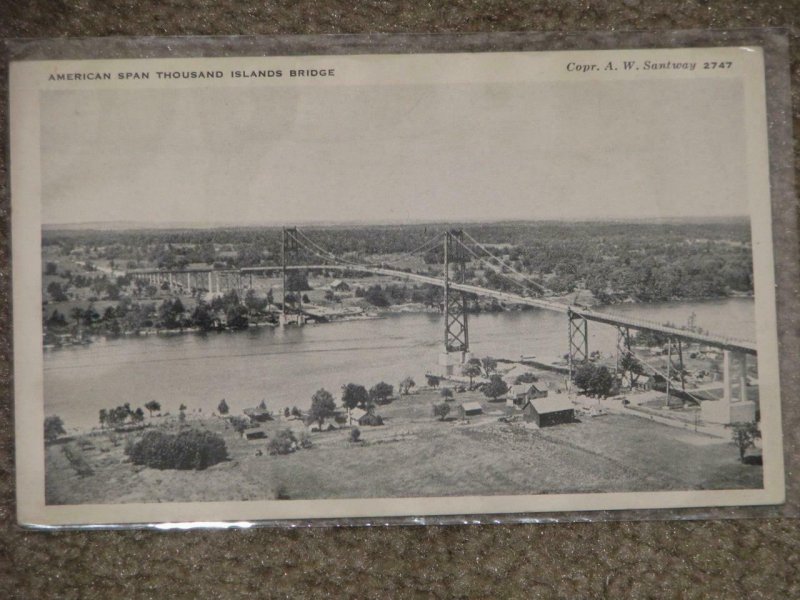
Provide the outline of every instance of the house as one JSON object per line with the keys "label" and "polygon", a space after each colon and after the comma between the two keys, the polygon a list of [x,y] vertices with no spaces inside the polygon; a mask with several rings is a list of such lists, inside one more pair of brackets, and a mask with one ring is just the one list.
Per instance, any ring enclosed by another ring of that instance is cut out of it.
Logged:
{"label": "house", "polygon": [[336,278],[329,286],[329,289],[333,291],[342,292],[346,292],[350,291],[350,286],[345,282]]}
{"label": "house", "polygon": [[459,410],[460,414],[462,418],[479,415],[483,413],[482,407],[480,403],[474,401],[470,402],[465,402],[460,405]]}
{"label": "house", "polygon": [[575,417],[575,410],[573,404],[565,394],[556,394],[549,397],[534,398],[527,401],[523,408],[523,417],[526,422],[534,422],[540,427],[550,426],[574,421]]}
{"label": "house", "polygon": [[367,415],[367,411],[357,407],[356,407],[349,410],[349,425],[359,424],[360,420],[366,415]]}
{"label": "house", "polygon": [[243,410],[244,414],[254,421],[259,422],[269,421],[273,420],[273,418],[269,411],[265,408],[260,406],[253,408],[247,408]]}
{"label": "house", "polygon": [[528,400],[547,397],[548,393],[547,389],[541,389],[532,383],[524,383],[511,386],[508,393],[508,399],[512,401],[514,405],[520,406],[524,406]]}

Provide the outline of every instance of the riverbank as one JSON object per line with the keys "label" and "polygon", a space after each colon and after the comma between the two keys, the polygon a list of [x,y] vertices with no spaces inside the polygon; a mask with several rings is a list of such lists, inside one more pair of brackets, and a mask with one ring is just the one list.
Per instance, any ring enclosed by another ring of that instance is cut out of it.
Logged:
{"label": "riverbank", "polygon": [[181,425],[175,417],[146,419],[150,426],[172,430],[185,426],[219,433],[225,441],[229,459],[202,471],[157,470],[131,464],[123,454],[127,437],[136,438],[137,432],[123,435],[100,431],[78,437],[68,444],[79,451],[86,468],[81,476],[74,467],[76,453],[64,451],[65,443],[46,446],[46,501],[50,504],[152,502],[240,501],[253,500],[607,492],[760,488],[762,467],[739,463],[737,450],[729,441],[710,441],[690,431],[681,431],[632,416],[612,414],[544,429],[499,420],[508,413],[503,403],[493,403],[475,391],[455,395],[451,416],[461,402],[479,402],[484,414],[464,420],[450,416],[443,421],[433,417],[431,405],[442,401],[435,390],[401,397],[378,410],[386,425],[360,428],[361,440],[352,443],[349,426],[309,434],[312,446],[284,456],[267,453],[267,442],[281,428],[306,431],[301,421],[281,418],[263,425],[267,440],[247,441],[241,438],[224,418],[192,415]]}
{"label": "riverbank", "polygon": [[[108,340],[158,335],[173,336],[187,334],[246,331],[253,328],[270,328],[281,327],[276,318],[251,322],[245,327],[230,327],[221,325],[208,329],[192,326],[174,328],[152,327],[144,328],[134,331],[122,331],[115,334],[105,333],[95,333],[85,330],[74,333],[63,333],[58,335],[55,342],[44,342],[43,347],[47,350],[55,350],[68,347],[87,345],[102,339]],[[378,319],[399,315],[439,315],[443,313],[440,308],[420,303],[404,303],[380,307],[370,306],[366,309],[362,306],[350,307],[352,310],[312,306],[309,310],[318,312],[316,320],[312,317],[309,322],[320,324],[329,324]],[[622,301],[611,304],[603,304],[591,299],[591,294],[587,292],[590,299],[577,302],[578,297],[574,294],[550,297],[548,300],[559,303],[578,305],[598,309],[607,309],[611,312],[629,311],[641,306],[644,310],[677,304],[684,304],[685,300],[677,299],[664,302],[646,302]],[[522,305],[498,305],[496,310],[470,311],[472,317],[502,313],[530,312],[533,308]],[[736,300],[753,300],[753,295],[741,293],[724,298],[711,297],[694,300],[690,304],[704,305],[702,304],[723,302],[727,299]],[[536,361],[536,367],[554,370],[561,370],[557,364]],[[678,319],[672,320],[673,324],[683,325],[694,311],[689,311]]]}

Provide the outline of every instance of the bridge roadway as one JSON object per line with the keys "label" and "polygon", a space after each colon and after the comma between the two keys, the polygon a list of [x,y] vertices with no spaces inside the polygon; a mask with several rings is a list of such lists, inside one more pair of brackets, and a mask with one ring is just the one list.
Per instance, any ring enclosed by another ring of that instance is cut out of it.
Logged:
{"label": "bridge roadway", "polygon": [[[529,306],[583,318],[587,320],[618,327],[626,327],[637,330],[644,330],[662,333],[676,339],[703,344],[721,349],[757,355],[757,347],[755,342],[711,334],[702,334],[664,325],[653,321],[597,311],[584,307],[559,303],[540,298],[533,298],[450,281],[450,288],[480,296],[489,297],[514,304]],[[424,283],[443,288],[445,280],[423,275],[368,265],[353,265],[294,265],[285,267],[290,270],[308,269],[321,270],[346,270],[364,272]],[[142,274],[193,273],[205,273],[209,272],[249,274],[254,273],[280,271],[281,267],[253,267],[234,270],[211,270],[141,271],[129,272],[130,275]]]}

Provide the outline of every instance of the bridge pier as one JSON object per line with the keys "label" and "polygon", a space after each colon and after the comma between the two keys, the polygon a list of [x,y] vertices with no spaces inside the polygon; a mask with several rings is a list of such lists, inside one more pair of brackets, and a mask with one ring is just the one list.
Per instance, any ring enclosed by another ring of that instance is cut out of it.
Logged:
{"label": "bridge pier", "polygon": [[631,340],[630,329],[626,327],[618,327],[617,344],[616,371],[620,379],[620,386],[623,388],[633,388],[633,376],[629,368],[625,368],[630,359],[628,357],[632,356],[631,345]]}
{"label": "bridge pier", "polygon": [[572,310],[568,310],[568,339],[569,343],[568,362],[570,380],[571,380],[578,365],[588,361],[589,357],[588,342],[588,320],[576,314]]}
{"label": "bridge pier", "polygon": [[300,242],[297,227],[291,228],[283,228],[282,233],[281,258],[282,262],[282,310],[279,322],[282,325],[303,325],[305,322],[305,318],[302,312],[302,291],[298,291],[293,302],[293,306],[290,310],[287,304],[287,264],[289,258],[298,255],[300,248]]}
{"label": "bridge pier", "polygon": [[444,350],[439,356],[439,365],[445,367],[446,375],[451,375],[472,357],[469,351],[468,316],[466,295],[460,291],[451,288],[450,265],[454,265],[454,276],[460,284],[465,282],[464,269],[467,258],[463,249],[463,231],[459,230],[446,231],[444,240]]}
{"label": "bridge pier", "polygon": [[756,410],[755,403],[748,399],[747,390],[747,355],[743,352],[737,352],[729,350],[723,350],[723,397],[719,400],[702,401],[701,412],[703,420],[715,423],[728,424],[739,422],[755,422]]}

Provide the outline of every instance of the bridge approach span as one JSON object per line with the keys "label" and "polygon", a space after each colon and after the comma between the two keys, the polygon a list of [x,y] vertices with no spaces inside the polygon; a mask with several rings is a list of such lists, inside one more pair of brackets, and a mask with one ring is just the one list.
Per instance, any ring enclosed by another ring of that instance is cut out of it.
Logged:
{"label": "bridge approach span", "polygon": [[[593,310],[588,308],[514,294],[450,281],[449,288],[485,297],[489,297],[510,303],[529,306],[570,315],[592,321],[618,327],[657,332],[673,338],[733,351],[756,355],[757,351],[756,343],[748,340],[741,340],[713,334],[704,334],[665,325],[643,319]],[[444,280],[434,277],[368,265],[302,265],[300,266],[286,266],[287,269],[347,270],[364,272],[444,287]],[[241,268],[242,273],[262,272],[276,270],[276,267]]]}

